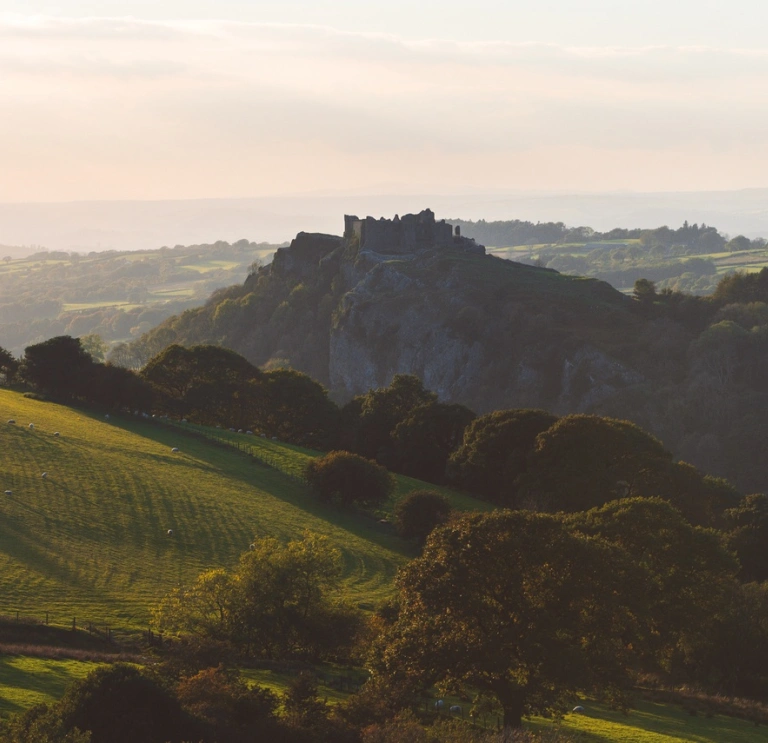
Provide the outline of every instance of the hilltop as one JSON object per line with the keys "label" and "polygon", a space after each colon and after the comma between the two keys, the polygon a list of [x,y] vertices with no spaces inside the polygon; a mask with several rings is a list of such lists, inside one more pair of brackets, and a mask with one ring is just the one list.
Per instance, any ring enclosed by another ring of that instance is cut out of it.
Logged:
{"label": "hilltop", "polygon": [[546,407],[555,411],[583,410],[611,396],[618,388],[643,381],[647,371],[625,340],[642,332],[642,322],[633,314],[631,302],[604,282],[568,276],[486,255],[482,246],[462,236],[428,211],[389,220],[346,218],[344,237],[300,232],[288,248],[278,250],[272,264],[251,275],[244,284],[220,292],[205,305],[164,322],[143,340],[152,349],[168,342],[194,343],[213,342],[233,348],[259,366],[287,365],[310,374],[343,400],[374,387],[387,385],[395,373],[415,373],[443,399],[461,402],[480,412],[507,407]]}

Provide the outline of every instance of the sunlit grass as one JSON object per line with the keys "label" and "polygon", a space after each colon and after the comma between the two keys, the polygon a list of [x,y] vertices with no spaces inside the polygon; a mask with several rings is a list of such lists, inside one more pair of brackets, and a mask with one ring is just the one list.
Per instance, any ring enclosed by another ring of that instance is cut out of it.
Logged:
{"label": "sunlit grass", "polygon": [[22,656],[1,656],[0,661],[0,714],[4,715],[21,712],[37,704],[55,702],[61,697],[67,685],[76,680],[83,678],[100,665],[92,662],[73,660],[47,659]]}
{"label": "sunlit grass", "polygon": [[[273,535],[285,540],[300,536],[306,528],[325,535],[343,551],[346,587],[350,600],[373,605],[392,594],[394,574],[412,552],[388,527],[372,519],[319,504],[304,484],[290,479],[279,470],[258,464],[235,450],[185,435],[181,430],[132,419],[104,419],[2,390],[0,394],[0,493],[10,489],[13,495],[0,495],[0,613],[44,617],[47,611],[52,623],[70,625],[74,616],[81,626],[89,621],[117,629],[146,629],[152,606],[175,585],[190,581],[206,568],[233,566],[255,535]],[[270,442],[277,452],[287,447]],[[11,417],[18,422],[13,426],[4,422]]]}
{"label": "sunlit grass", "polygon": [[[678,706],[640,701],[628,716],[595,703],[585,703],[585,714],[568,714],[560,724],[562,729],[579,735],[578,739],[590,743],[764,743],[768,738],[768,731],[747,721],[718,715],[712,717],[692,716]],[[552,726],[550,721],[534,720],[530,727],[541,728]]]}

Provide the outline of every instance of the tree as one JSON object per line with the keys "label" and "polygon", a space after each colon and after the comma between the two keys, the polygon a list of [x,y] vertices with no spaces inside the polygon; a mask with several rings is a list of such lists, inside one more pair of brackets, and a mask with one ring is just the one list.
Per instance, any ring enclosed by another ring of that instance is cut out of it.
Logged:
{"label": "tree", "polygon": [[14,382],[19,366],[19,361],[8,351],[4,348],[0,347],[0,383],[7,384],[11,384]]}
{"label": "tree", "polygon": [[306,374],[289,369],[276,369],[265,373],[256,382],[252,391],[252,402],[249,411],[249,425],[256,430],[262,431],[281,440],[301,445],[323,449],[329,447],[336,438],[338,408],[329,398],[325,388]]}
{"label": "tree", "polygon": [[521,496],[536,504],[538,508],[550,511],[580,511],[595,507],[617,498],[635,495],[656,495],[647,491],[645,487],[655,468],[672,463],[672,456],[657,439],[630,422],[590,415],[570,415],[562,418],[548,429],[537,436],[534,450],[528,461],[528,469],[520,484]]}
{"label": "tree", "polygon": [[352,453],[343,451],[333,451],[321,457],[310,460],[305,469],[305,476],[319,498],[324,501],[336,500],[343,505],[359,504],[368,507],[381,505],[390,495],[394,487],[394,478],[385,468],[368,459]]}
{"label": "tree", "polygon": [[577,690],[596,688],[620,695],[626,683],[634,636],[632,615],[616,598],[624,581],[634,578],[634,570],[620,550],[602,541],[572,532],[558,517],[527,512],[497,511],[491,513],[466,515],[431,533],[422,556],[409,563],[397,577],[400,605],[398,618],[378,642],[373,664],[375,672],[398,679],[416,679],[426,686],[437,683],[448,688],[469,686],[494,696],[504,709],[504,727],[520,727],[522,715],[562,710]]}
{"label": "tree", "polygon": [[230,573],[220,569],[204,572],[191,587],[178,589],[167,596],[155,612],[155,621],[159,627],[227,641],[244,653],[258,657],[318,659],[342,655],[351,644],[358,628],[359,617],[356,611],[338,599],[342,565],[340,551],[329,544],[327,538],[305,533],[302,539],[282,544],[271,536],[257,539],[250,550],[243,555],[237,568]]}
{"label": "tree", "polygon": [[121,663],[100,667],[85,678],[70,685],[59,702],[51,708],[50,712],[61,732],[68,732],[75,730],[91,731],[90,743],[165,743],[196,739],[193,726],[183,712],[179,703],[169,691],[133,666]]}
{"label": "tree", "polygon": [[233,351],[212,345],[202,345],[185,348],[179,345],[171,345],[148,362],[141,374],[156,390],[160,398],[160,406],[175,415],[183,415],[204,424],[219,424],[241,428],[248,426],[248,397],[252,389],[249,384],[252,380],[260,378],[261,372],[243,357]]}
{"label": "tree", "polygon": [[633,298],[638,301],[641,305],[646,306],[652,305],[657,297],[655,283],[645,278],[640,278],[635,281],[633,291]]}
{"label": "tree", "polygon": [[67,336],[59,336],[26,348],[21,368],[21,375],[24,380],[41,391],[57,398],[65,399],[81,397],[87,389],[93,364],[90,355],[83,350],[78,339]]}
{"label": "tree", "polygon": [[533,452],[537,436],[548,429],[557,421],[556,417],[542,410],[513,410],[496,411],[479,417],[472,421],[465,430],[463,442],[450,458],[448,469],[450,479],[461,488],[486,498],[495,503],[512,506],[516,504],[518,481],[528,468],[528,460]]}
{"label": "tree", "polygon": [[205,669],[194,675],[181,679],[176,688],[176,694],[184,710],[199,720],[203,721],[208,730],[207,740],[228,741],[236,743],[276,737],[276,721],[275,714],[278,702],[275,694],[268,689],[257,686],[249,687],[236,671],[227,670],[221,666]]}
{"label": "tree", "polygon": [[85,352],[89,354],[94,362],[103,363],[105,360],[108,345],[96,332],[79,337],[81,346]]}
{"label": "tree", "polygon": [[435,527],[446,522],[451,512],[450,504],[444,496],[434,491],[426,490],[417,490],[410,493],[396,504],[394,515],[397,531],[403,538],[413,540],[420,544],[424,543]]}
{"label": "tree", "polygon": [[396,426],[408,416],[414,409],[437,401],[437,395],[425,389],[420,379],[414,375],[396,374],[388,387],[376,389],[354,399],[348,404],[345,416],[349,428],[343,434],[342,443],[352,451],[365,457],[388,465],[392,463],[393,451],[392,434]]}
{"label": "tree", "polygon": [[725,512],[727,543],[729,548],[737,554],[741,566],[740,577],[746,582],[768,580],[768,497],[764,494],[753,494],[745,497],[738,506]]}
{"label": "tree", "polygon": [[463,405],[432,402],[415,408],[402,420],[396,425],[391,434],[393,444],[392,469],[406,475],[438,484],[445,481],[448,458],[461,442],[466,428],[475,418],[475,414]]}
{"label": "tree", "polygon": [[735,588],[736,561],[723,547],[721,536],[712,530],[693,526],[669,503],[659,498],[629,498],[608,503],[599,508],[569,516],[567,521],[573,529],[604,540],[625,552],[638,570],[634,582],[621,587],[626,603],[633,606],[633,613],[640,628],[637,644],[640,658],[651,672],[660,667],[669,673],[683,673],[690,660],[715,641],[718,626],[727,614],[730,598]]}

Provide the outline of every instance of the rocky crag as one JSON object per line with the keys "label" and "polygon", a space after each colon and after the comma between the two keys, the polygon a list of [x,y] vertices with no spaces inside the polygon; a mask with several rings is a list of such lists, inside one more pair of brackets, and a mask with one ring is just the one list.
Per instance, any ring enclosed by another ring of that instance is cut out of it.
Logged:
{"label": "rocky crag", "polygon": [[602,409],[619,391],[645,383],[648,374],[625,339],[642,334],[642,321],[632,311],[632,302],[603,282],[563,276],[553,271],[517,264],[486,255],[484,248],[427,210],[390,219],[345,217],[343,236],[299,233],[289,247],[278,250],[272,263],[250,276],[243,286],[220,292],[204,307],[173,320],[158,329],[165,344],[169,339],[185,343],[214,342],[227,345],[261,366],[288,364],[324,382],[336,399],[343,401],[370,388],[388,384],[395,373],[415,373],[444,400],[461,402],[480,412],[502,407],[543,407],[559,413]]}

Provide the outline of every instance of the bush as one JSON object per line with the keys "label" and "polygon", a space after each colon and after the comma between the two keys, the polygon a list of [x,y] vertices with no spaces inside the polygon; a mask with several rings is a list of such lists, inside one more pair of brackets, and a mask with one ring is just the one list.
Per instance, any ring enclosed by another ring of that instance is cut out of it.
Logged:
{"label": "bush", "polygon": [[398,503],[395,509],[395,524],[398,532],[404,539],[411,539],[422,545],[435,527],[447,521],[451,510],[450,505],[446,498],[437,492],[428,490],[418,490],[412,492]]}
{"label": "bush", "polygon": [[335,500],[346,506],[357,504],[369,507],[380,505],[388,498],[394,487],[394,478],[385,468],[368,459],[345,451],[334,451],[308,463],[304,473],[306,478],[320,499],[324,501]]}

